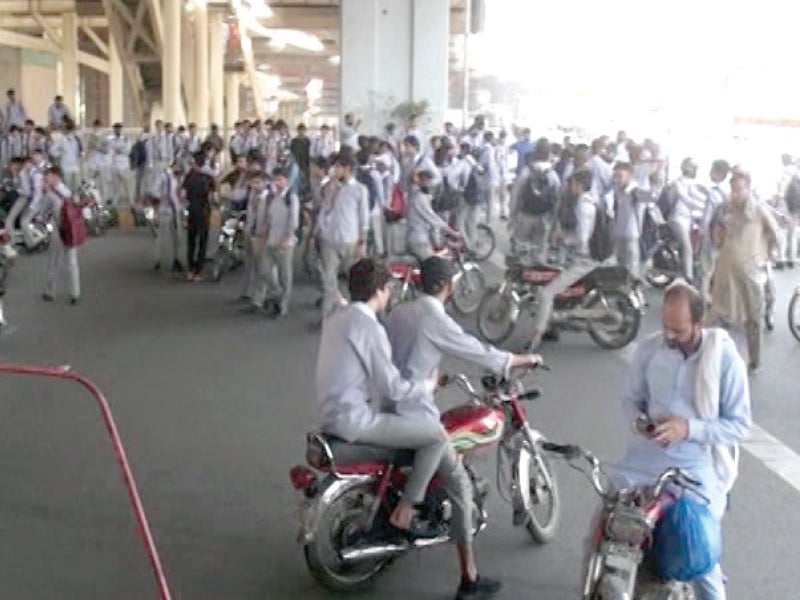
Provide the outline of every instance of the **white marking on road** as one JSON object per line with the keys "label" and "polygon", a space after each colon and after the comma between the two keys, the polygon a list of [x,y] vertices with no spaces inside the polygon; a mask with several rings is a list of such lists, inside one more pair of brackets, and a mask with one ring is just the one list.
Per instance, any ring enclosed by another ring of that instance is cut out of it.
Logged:
{"label": "white marking on road", "polygon": [[[742,448],[759,461],[769,470],[776,474],[798,492],[800,492],[800,455],[757,424],[753,423],[749,438],[741,444]],[[626,362],[630,364],[639,342],[635,341],[626,347],[615,352]]]}

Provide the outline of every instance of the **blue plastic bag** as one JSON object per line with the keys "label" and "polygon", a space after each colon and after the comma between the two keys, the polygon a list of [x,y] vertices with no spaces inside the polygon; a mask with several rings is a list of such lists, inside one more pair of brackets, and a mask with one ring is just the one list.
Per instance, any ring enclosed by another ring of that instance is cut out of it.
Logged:
{"label": "blue plastic bag", "polygon": [[655,529],[652,553],[660,575],[671,580],[690,581],[709,572],[719,562],[722,552],[721,525],[712,515],[706,504],[698,501],[684,493],[677,500],[667,511]]}

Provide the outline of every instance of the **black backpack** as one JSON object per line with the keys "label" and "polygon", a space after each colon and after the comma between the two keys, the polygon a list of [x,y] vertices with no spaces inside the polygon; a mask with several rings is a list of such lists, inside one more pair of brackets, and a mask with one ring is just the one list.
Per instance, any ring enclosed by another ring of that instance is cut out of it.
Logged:
{"label": "black backpack", "polygon": [[598,261],[604,261],[611,257],[614,251],[614,221],[608,214],[603,206],[598,206],[596,211],[593,231],[589,241],[589,251],[592,259]]}
{"label": "black backpack", "polygon": [[487,193],[490,187],[488,174],[484,173],[482,169],[476,166],[471,170],[467,184],[464,190],[464,198],[466,203],[471,206],[477,206],[485,202],[488,197]]}
{"label": "black backpack", "polygon": [[380,194],[377,183],[372,176],[372,172],[371,168],[359,167],[356,172],[356,180],[367,188],[369,195],[369,209],[373,210]]}
{"label": "black backpack", "polygon": [[138,168],[144,166],[147,160],[147,154],[145,142],[142,140],[138,140],[132,145],[129,155],[130,164],[132,168]]}
{"label": "black backpack", "polygon": [[577,207],[581,197],[570,193],[562,194],[561,201],[559,205],[558,214],[558,221],[561,227],[564,231],[571,232],[575,231],[578,223],[577,214]]}
{"label": "black backpack", "polygon": [[800,213],[800,178],[795,174],[787,187],[784,198],[787,209],[790,213],[795,214]]}
{"label": "black backpack", "polygon": [[550,170],[534,169],[527,177],[522,185],[521,192],[521,210],[526,214],[534,216],[542,216],[552,211],[555,206],[556,198],[555,191],[549,176]]}
{"label": "black backpack", "polygon": [[665,186],[658,197],[657,204],[665,220],[669,220],[669,219],[677,204],[679,197],[677,188],[674,183]]}

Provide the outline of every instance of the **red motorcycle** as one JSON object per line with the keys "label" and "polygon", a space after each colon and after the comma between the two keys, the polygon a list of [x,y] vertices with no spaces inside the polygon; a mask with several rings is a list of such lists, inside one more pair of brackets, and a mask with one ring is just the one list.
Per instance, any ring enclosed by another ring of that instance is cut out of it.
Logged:
{"label": "red motorcycle", "polygon": [[[587,331],[594,342],[604,349],[618,349],[627,345],[635,339],[639,330],[645,300],[638,286],[625,267],[619,266],[598,265],[595,269],[555,297],[549,325],[553,329],[575,331]],[[501,344],[510,336],[524,307],[533,315],[538,308],[542,288],[561,274],[560,267],[539,264],[528,266],[515,257],[506,257],[507,266],[504,281],[498,286],[487,291],[479,305],[477,319],[479,333],[487,341],[493,344]]]}
{"label": "red motorcycle", "polygon": [[[592,552],[587,566],[581,598],[585,600],[694,600],[695,594],[689,583],[661,578],[647,554],[652,545],[654,529],[676,497],[669,487],[686,490],[696,495],[707,503],[708,499],[697,490],[701,484],[679,468],[670,468],[664,471],[651,486],[628,489],[615,489],[611,484],[598,459],[589,452],[577,446],[542,442],[541,449],[565,457],[575,469],[586,474],[603,503],[594,536]],[[589,464],[589,472],[573,462],[582,458]]]}
{"label": "red motorcycle", "polygon": [[[453,303],[456,309],[462,314],[471,314],[477,309],[486,286],[485,277],[479,265],[474,261],[467,258],[469,254],[465,242],[458,240],[448,240],[444,245],[436,249],[436,255],[454,262],[459,270],[460,276],[456,283],[453,298]],[[400,255],[387,258],[387,266],[393,281],[394,289],[387,311],[401,302],[413,300],[419,295],[421,288],[421,276],[419,262],[416,257],[409,255]]]}
{"label": "red motorcycle", "polygon": [[[313,577],[323,586],[333,591],[351,591],[365,588],[397,558],[415,549],[441,545],[450,542],[451,502],[437,476],[431,481],[419,516],[442,534],[435,538],[400,541],[388,526],[388,519],[400,497],[414,453],[366,445],[351,444],[328,434],[312,433],[307,436],[307,462],[310,467],[296,466],[290,470],[292,486],[301,493],[299,542],[303,545],[306,562]],[[525,527],[535,542],[546,543],[554,537],[560,517],[560,502],[557,485],[552,469],[540,448],[542,434],[528,424],[524,402],[539,397],[539,390],[524,391],[520,378],[499,378],[490,375],[482,378],[483,393],[477,393],[465,376],[459,375],[449,381],[457,382],[469,396],[470,402],[445,412],[441,419],[455,449],[462,454],[472,485],[474,533],[482,531],[488,523],[484,506],[489,484],[477,476],[468,459],[478,450],[494,444],[498,447],[498,487],[503,483],[513,508],[513,524]]]}

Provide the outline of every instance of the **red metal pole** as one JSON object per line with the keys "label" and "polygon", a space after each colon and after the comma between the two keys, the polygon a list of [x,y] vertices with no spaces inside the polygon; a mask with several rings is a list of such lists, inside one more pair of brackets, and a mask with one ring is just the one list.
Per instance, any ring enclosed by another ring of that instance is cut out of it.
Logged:
{"label": "red metal pole", "polygon": [[96,400],[110,437],[123,480],[126,486],[133,510],[153,572],[158,587],[160,600],[172,600],[172,598],[159,556],[129,463],[114,419],[108,403],[100,389],[89,379],[71,370],[70,366],[54,367],[42,367],[19,364],[0,362],[0,373],[22,374],[35,375],[72,380],[77,382],[87,389]]}

